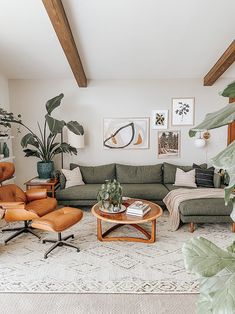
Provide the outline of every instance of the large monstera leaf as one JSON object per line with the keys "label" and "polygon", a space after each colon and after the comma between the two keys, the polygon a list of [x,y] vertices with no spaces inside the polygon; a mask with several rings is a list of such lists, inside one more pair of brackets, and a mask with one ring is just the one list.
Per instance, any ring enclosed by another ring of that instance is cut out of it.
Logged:
{"label": "large monstera leaf", "polygon": [[39,145],[38,141],[37,141],[32,133],[27,133],[26,136],[25,134],[21,140],[21,146],[24,148],[28,146],[29,145],[30,145],[34,146],[38,148],[39,146]]}
{"label": "large monstera leaf", "polygon": [[63,128],[66,124],[62,119],[61,121],[53,118],[49,115],[48,114],[45,116],[50,132],[55,135],[62,132]]}
{"label": "large monstera leaf", "polygon": [[64,93],[63,95],[62,93],[57,96],[51,99],[46,102],[46,109],[48,113],[48,115],[51,115],[52,111],[56,108],[60,106],[61,101],[64,96]]}
{"label": "large monstera leaf", "polygon": [[233,82],[227,86],[221,94],[222,96],[227,97],[235,98],[235,81]]}
{"label": "large monstera leaf", "polygon": [[61,145],[57,147],[53,152],[54,155],[61,153],[68,153],[72,154],[77,155],[77,149],[69,144],[64,142],[60,144]]}
{"label": "large monstera leaf", "polygon": [[235,254],[225,251],[221,249],[211,242],[201,236],[200,238],[193,238],[189,241],[184,244],[183,249],[184,258],[185,262],[185,266],[188,271],[198,274],[204,277],[209,277],[215,275],[223,269],[232,265],[235,263]]}
{"label": "large monstera leaf", "polygon": [[217,111],[212,113],[208,113],[205,117],[205,119],[198,125],[189,130],[189,135],[190,137],[194,137],[198,131],[199,132],[217,128],[227,125],[235,120],[235,103],[231,103],[221,109]]}
{"label": "large monstera leaf", "polygon": [[69,130],[77,135],[82,135],[84,134],[84,130],[82,125],[81,125],[76,121],[71,121],[66,124],[66,125]]}

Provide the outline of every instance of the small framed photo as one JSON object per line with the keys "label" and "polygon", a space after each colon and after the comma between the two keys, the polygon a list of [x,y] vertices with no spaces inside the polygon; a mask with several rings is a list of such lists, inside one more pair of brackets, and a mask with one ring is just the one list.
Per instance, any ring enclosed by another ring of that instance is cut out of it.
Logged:
{"label": "small framed photo", "polygon": [[192,98],[173,98],[172,101],[172,126],[192,125],[194,125],[194,113],[195,99],[194,97]]}
{"label": "small framed photo", "polygon": [[180,135],[180,131],[177,131],[174,130],[170,131],[159,131],[158,134],[158,158],[175,157],[180,157],[180,148],[181,142]]}
{"label": "small framed photo", "polygon": [[155,129],[167,129],[168,127],[168,110],[153,110],[152,113],[152,128]]}

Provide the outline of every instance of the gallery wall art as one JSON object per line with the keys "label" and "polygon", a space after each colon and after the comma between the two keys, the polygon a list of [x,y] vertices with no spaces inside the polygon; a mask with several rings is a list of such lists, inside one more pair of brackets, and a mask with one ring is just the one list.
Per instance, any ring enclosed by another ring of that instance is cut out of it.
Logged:
{"label": "gallery wall art", "polygon": [[152,112],[152,128],[155,129],[167,129],[168,127],[168,110],[155,110],[153,111]]}
{"label": "gallery wall art", "polygon": [[172,131],[159,131],[158,134],[158,153],[157,153],[159,158],[172,157],[180,157],[180,143],[181,145],[180,136],[180,131],[176,131],[174,130]]}
{"label": "gallery wall art", "polygon": [[105,118],[104,121],[103,140],[103,144],[104,148],[109,149],[145,149],[149,148],[149,118]]}
{"label": "gallery wall art", "polygon": [[172,126],[194,125],[194,109],[195,99],[193,98],[173,98],[172,101]]}

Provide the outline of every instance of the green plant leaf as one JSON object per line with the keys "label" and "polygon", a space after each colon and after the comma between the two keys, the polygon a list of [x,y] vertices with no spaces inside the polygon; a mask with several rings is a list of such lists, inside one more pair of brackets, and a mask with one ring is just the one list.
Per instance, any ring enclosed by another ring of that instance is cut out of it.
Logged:
{"label": "green plant leaf", "polygon": [[45,116],[50,132],[55,135],[62,132],[63,128],[64,127],[66,123],[62,120],[61,121],[53,118],[49,115],[48,114]]}
{"label": "green plant leaf", "polygon": [[235,98],[235,81],[231,83],[224,89],[225,90],[221,93],[220,93],[222,96],[227,97]]}
{"label": "green plant leaf", "polygon": [[201,287],[200,291],[207,294],[210,299],[211,297],[211,305],[213,310],[213,314],[234,314],[235,308],[235,273],[223,272],[223,273],[213,277],[204,279],[201,283]]}
{"label": "green plant leaf", "polygon": [[64,96],[64,94],[60,93],[62,94],[60,94],[57,96],[51,99],[46,102],[46,109],[49,115],[51,115],[52,111],[59,106],[60,106],[61,101]]}
{"label": "green plant leaf", "polygon": [[231,265],[231,264],[235,263],[235,255],[221,249],[211,242],[201,236],[200,238],[193,238],[189,241],[183,245],[183,251],[185,266],[188,271],[198,274],[205,277],[209,277],[216,274],[226,267]]}
{"label": "green plant leaf", "polygon": [[235,166],[235,141],[234,141],[222,151],[214,157],[212,158],[212,162],[214,167],[219,168],[225,169],[229,172],[231,168],[231,174],[234,174]]}
{"label": "green plant leaf", "polygon": [[36,150],[28,149],[24,149],[25,157],[36,157],[42,159],[41,156],[41,154]]}
{"label": "green plant leaf", "polygon": [[70,131],[78,135],[82,135],[84,134],[84,130],[82,125],[81,125],[76,121],[71,121],[66,124],[66,125]]}
{"label": "green plant leaf", "polygon": [[63,142],[64,143],[61,143],[59,147],[58,147],[53,151],[53,155],[55,155],[63,152],[64,153],[68,153],[72,154],[77,155],[77,150],[76,148],[72,146],[67,143]]}
{"label": "green plant leaf", "polygon": [[212,301],[209,295],[201,293],[198,300],[196,304],[197,304],[197,314],[212,314]]}
{"label": "green plant leaf", "polygon": [[27,133],[21,140],[21,146],[24,148],[28,146],[28,145],[32,145],[36,147],[39,147],[39,144],[35,139],[32,133]]}
{"label": "green plant leaf", "polygon": [[221,109],[217,111],[212,113],[208,113],[205,117],[202,123],[191,129],[190,128],[189,135],[190,137],[194,137],[197,132],[204,131],[217,128],[228,124],[234,121],[235,119],[235,103],[231,103]]}
{"label": "green plant leaf", "polygon": [[230,253],[235,253],[235,240],[227,249]]}

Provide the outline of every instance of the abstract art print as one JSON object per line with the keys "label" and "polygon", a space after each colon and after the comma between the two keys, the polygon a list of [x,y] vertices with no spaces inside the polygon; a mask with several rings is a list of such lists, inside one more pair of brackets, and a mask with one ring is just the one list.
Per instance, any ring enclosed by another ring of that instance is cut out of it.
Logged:
{"label": "abstract art print", "polygon": [[195,99],[193,98],[173,98],[172,101],[172,124],[173,126],[184,125],[193,125],[194,123],[194,107]]}
{"label": "abstract art print", "polygon": [[180,155],[180,131],[174,131],[159,131],[158,134],[158,156],[159,158],[172,157],[179,157]]}
{"label": "abstract art print", "polygon": [[104,148],[109,149],[145,149],[149,148],[149,118],[104,118],[104,127],[103,144]]}
{"label": "abstract art print", "polygon": [[155,110],[153,111],[152,112],[152,128],[155,129],[167,129],[168,127],[168,110]]}

